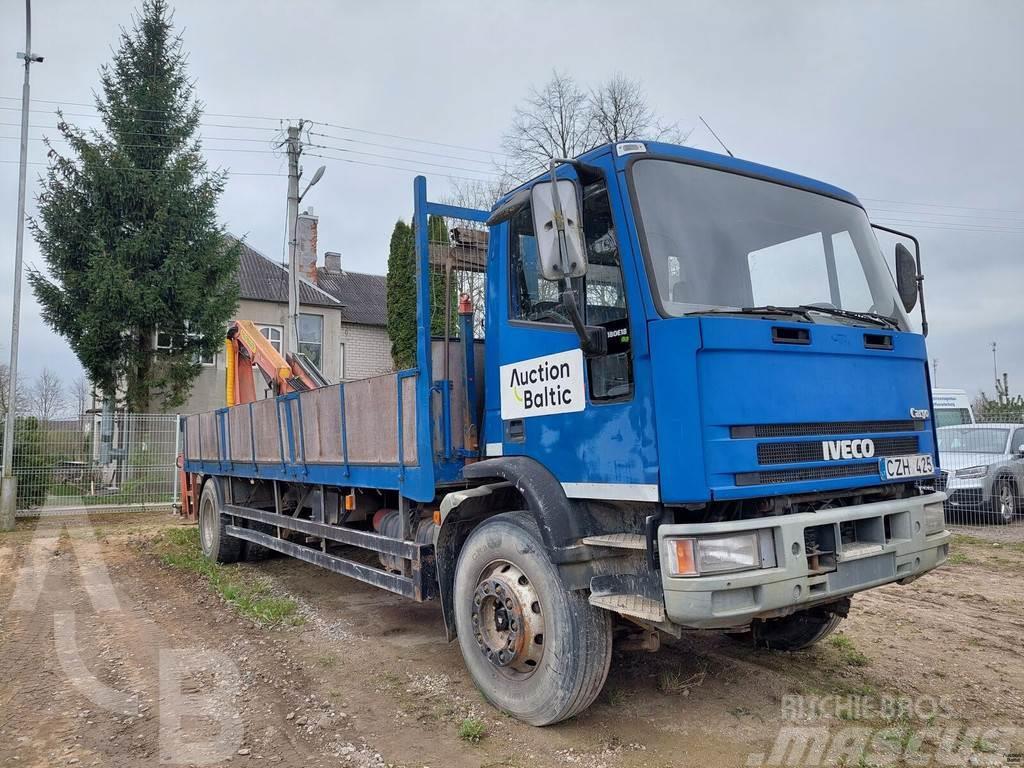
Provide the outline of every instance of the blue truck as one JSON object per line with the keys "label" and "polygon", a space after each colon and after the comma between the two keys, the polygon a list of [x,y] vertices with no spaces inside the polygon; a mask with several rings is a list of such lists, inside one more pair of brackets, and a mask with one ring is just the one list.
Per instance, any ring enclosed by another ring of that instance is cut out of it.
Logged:
{"label": "blue truck", "polygon": [[[438,600],[449,640],[459,640],[466,667],[489,702],[529,724],[544,725],[570,718],[590,705],[603,687],[614,646],[655,649],[664,635],[717,630],[765,649],[798,650],[826,637],[848,613],[852,594],[881,585],[910,582],[945,561],[949,545],[937,472],[919,245],[901,232],[890,270],[865,211],[854,195],[828,184],[758,164],[680,146],[640,141],[606,145],[573,159],[554,160],[549,170],[482,211],[430,201],[423,177],[414,182],[418,330],[415,367],[382,376],[280,395],[183,418],[184,466],[206,556],[226,562],[271,549],[417,600]],[[920,304],[920,333],[908,316]]]}

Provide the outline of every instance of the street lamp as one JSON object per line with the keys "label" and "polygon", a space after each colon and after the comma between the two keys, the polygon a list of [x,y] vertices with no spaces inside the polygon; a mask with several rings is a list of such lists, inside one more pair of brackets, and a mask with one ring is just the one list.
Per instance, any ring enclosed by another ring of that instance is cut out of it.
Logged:
{"label": "street lamp", "polygon": [[316,171],[302,192],[294,198],[294,205],[291,212],[292,216],[289,225],[292,235],[290,242],[289,265],[289,305],[291,312],[289,332],[289,352],[298,353],[298,330],[300,311],[300,297],[297,265],[296,264],[296,249],[298,210],[299,205],[311,188],[319,182],[325,173],[326,166],[322,165]]}

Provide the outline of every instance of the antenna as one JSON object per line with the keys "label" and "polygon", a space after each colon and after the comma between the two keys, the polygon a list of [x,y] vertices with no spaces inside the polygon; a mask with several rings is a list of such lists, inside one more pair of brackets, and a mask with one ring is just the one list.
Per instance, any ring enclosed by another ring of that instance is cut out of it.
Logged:
{"label": "antenna", "polygon": [[735,157],[733,154],[711,127],[705,119],[700,115],[698,116],[702,123],[706,126],[709,131],[727,153],[731,157]]}

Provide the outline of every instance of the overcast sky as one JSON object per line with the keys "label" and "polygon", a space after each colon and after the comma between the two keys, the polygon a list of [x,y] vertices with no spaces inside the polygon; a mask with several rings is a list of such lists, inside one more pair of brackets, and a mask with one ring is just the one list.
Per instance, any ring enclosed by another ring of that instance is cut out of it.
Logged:
{"label": "overcast sky", "polygon": [[[320,216],[320,250],[341,250],[346,269],[384,273],[392,223],[411,214],[414,169],[424,171],[437,198],[448,190],[443,164],[467,178],[489,170],[487,150],[497,151],[516,102],[557,68],[590,85],[619,72],[643,82],[654,109],[688,129],[702,113],[737,156],[815,177],[848,189],[865,201],[873,216],[916,231],[923,246],[930,325],[929,354],[938,360],[938,385],[992,392],[992,340],[999,343],[999,369],[1008,371],[1015,392],[1024,385],[1024,2],[1002,2],[557,2],[294,2],[181,0],[174,4],[200,98],[207,104],[203,130],[209,163],[233,170],[219,210],[229,229],[272,258],[282,257],[286,180],[281,174],[286,166],[269,142],[289,117],[313,120],[334,157],[410,168],[396,171],[330,159],[306,158],[307,177],[322,162],[327,174],[306,200]],[[120,25],[128,24],[135,2],[34,0],[33,49],[46,60],[32,69],[32,137],[55,136],[55,101],[80,125],[96,125],[91,104],[100,65],[109,61]],[[17,182],[18,128],[22,70],[13,53],[24,49],[23,0],[1,0],[0,22],[0,356],[7,361],[10,327]],[[23,293],[21,370],[30,379],[46,364],[68,380],[81,374],[75,356],[45,327],[28,286]],[[718,150],[708,131],[698,128],[689,141],[699,148]],[[26,237],[26,265],[43,266],[36,244]],[[29,167],[30,194],[34,199],[42,166]],[[44,162],[43,143],[32,140],[30,162]],[[398,139],[350,129],[408,137]]]}

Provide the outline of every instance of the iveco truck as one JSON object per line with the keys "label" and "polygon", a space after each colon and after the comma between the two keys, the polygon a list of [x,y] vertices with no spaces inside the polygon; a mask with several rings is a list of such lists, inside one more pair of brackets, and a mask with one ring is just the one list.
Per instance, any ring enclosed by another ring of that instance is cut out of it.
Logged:
{"label": "iveco truck", "polygon": [[855,195],[826,183],[743,160],[663,143],[629,142],[603,146],[574,159],[555,159],[547,171],[481,211],[430,201],[423,177],[414,181],[418,337],[415,367],[375,378],[285,392],[263,400],[233,393],[237,405],[183,419],[187,514],[196,514],[204,553],[225,563],[261,549],[276,551],[419,601],[435,600],[476,684],[493,705],[530,724],[552,724],[585,710],[603,688],[615,644],[655,648],[661,638],[693,631],[721,631],[766,649],[796,650],[822,639],[845,617],[856,593],[890,583],[908,584],[947,559],[943,495],[934,491],[937,466],[919,247],[914,237],[886,229],[895,251],[882,250],[868,216]]}

